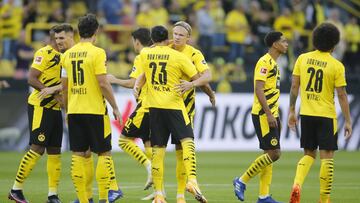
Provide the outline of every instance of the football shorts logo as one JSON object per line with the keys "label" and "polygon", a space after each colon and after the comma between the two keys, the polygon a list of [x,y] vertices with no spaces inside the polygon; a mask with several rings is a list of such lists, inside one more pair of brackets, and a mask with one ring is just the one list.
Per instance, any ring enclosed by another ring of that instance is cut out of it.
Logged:
{"label": "football shorts logo", "polygon": [[206,65],[207,64],[205,60],[202,60],[202,64]]}
{"label": "football shorts logo", "polygon": [[268,70],[265,68],[261,68],[260,71],[261,76],[262,75],[266,75]]}
{"label": "football shorts logo", "polygon": [[40,133],[38,136],[38,140],[41,142],[44,142],[45,141],[45,137],[44,133]]}
{"label": "football shorts logo", "polygon": [[136,71],[136,67],[135,66],[132,68],[132,72],[135,72]]}
{"label": "football shorts logo", "polygon": [[278,140],[276,138],[272,138],[270,142],[272,146],[276,146],[278,144]]}
{"label": "football shorts logo", "polygon": [[43,57],[41,56],[37,56],[34,61],[35,64],[41,64]]}

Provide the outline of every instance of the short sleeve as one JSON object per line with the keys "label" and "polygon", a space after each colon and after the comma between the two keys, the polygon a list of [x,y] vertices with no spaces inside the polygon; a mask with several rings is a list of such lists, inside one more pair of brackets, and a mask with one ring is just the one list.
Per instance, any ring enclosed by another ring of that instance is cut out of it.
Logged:
{"label": "short sleeve", "polygon": [[36,51],[36,52],[34,56],[33,62],[31,66],[31,67],[36,69],[42,72],[46,69],[47,61],[47,59],[45,55],[46,51],[40,50]]}
{"label": "short sleeve", "polygon": [[195,53],[194,51],[194,54],[192,58],[193,58],[193,61],[198,72],[200,73],[204,72],[204,71],[209,69],[208,65],[203,55],[200,51],[196,51]]}
{"label": "short sleeve", "polygon": [[191,63],[190,59],[188,59],[185,55],[181,54],[180,53],[179,61],[181,65],[183,71],[185,75],[186,75],[190,78],[194,77],[197,73],[197,72],[196,68],[193,63]]}
{"label": "short sleeve", "polygon": [[107,73],[106,66],[106,55],[104,50],[102,48],[98,53],[95,58],[95,62],[94,66],[95,74],[98,75],[105,74]]}
{"label": "short sleeve", "polygon": [[271,66],[266,63],[263,59],[260,59],[256,65],[256,67],[254,73],[254,78],[255,82],[257,80],[266,81],[268,75],[271,69]]}
{"label": "short sleeve", "polygon": [[338,63],[340,64],[336,67],[335,84],[335,87],[342,87],[347,85],[346,82],[345,73],[345,69],[342,63]]}
{"label": "short sleeve", "polygon": [[300,69],[302,57],[301,54],[296,61],[294,67],[293,71],[293,75],[300,76]]}
{"label": "short sleeve", "polygon": [[131,72],[129,76],[132,78],[136,78],[135,79],[139,77],[144,71],[143,72],[142,61],[140,55],[139,55],[135,57],[133,66]]}

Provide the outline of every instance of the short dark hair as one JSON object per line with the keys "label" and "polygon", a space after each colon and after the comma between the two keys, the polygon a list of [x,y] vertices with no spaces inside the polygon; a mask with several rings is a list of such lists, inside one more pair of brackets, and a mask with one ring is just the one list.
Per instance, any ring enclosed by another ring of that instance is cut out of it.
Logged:
{"label": "short dark hair", "polygon": [[137,29],[131,33],[132,37],[135,39],[139,40],[142,45],[145,46],[150,46],[152,43],[150,36],[150,30],[147,28],[139,28]]}
{"label": "short dark hair", "polygon": [[78,28],[80,37],[83,38],[88,38],[92,37],[95,33],[99,26],[99,24],[94,14],[86,14],[86,15],[79,18]]}
{"label": "short dark hair", "polygon": [[67,23],[64,23],[54,26],[54,29],[53,29],[55,33],[59,33],[63,31],[66,33],[71,32],[73,33],[74,31],[73,27],[69,24]]}
{"label": "short dark hair", "polygon": [[283,35],[283,33],[276,31],[270,31],[269,34],[268,32],[264,38],[264,42],[267,47],[271,47],[273,44],[275,42],[279,40],[280,40],[281,36]]}
{"label": "short dark hair", "polygon": [[156,26],[151,29],[151,38],[154,43],[160,42],[164,41],[168,39],[168,30],[163,26]]}
{"label": "short dark hair", "polygon": [[340,39],[340,33],[337,27],[334,25],[330,23],[322,23],[314,29],[312,34],[313,46],[318,50],[324,52],[328,52],[332,50],[338,43]]}

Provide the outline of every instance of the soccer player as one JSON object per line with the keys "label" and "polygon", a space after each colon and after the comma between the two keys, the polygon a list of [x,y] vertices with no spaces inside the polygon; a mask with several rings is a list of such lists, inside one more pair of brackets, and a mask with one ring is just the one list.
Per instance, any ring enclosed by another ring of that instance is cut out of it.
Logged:
{"label": "soccer player", "polygon": [[272,167],[274,162],[280,158],[280,133],[281,127],[279,115],[279,101],[278,101],[280,93],[280,71],[276,61],[280,55],[286,53],[288,46],[288,42],[287,41],[281,32],[271,31],[265,37],[264,42],[269,48],[268,52],[258,60],[254,72],[254,102],[252,108],[252,118],[256,134],[259,140],[259,147],[265,152],[255,160],[240,178],[236,177],[233,181],[234,189],[235,194],[240,201],[244,201],[244,193],[246,189],[246,185],[250,179],[260,173],[259,196],[257,203],[277,203],[269,194],[269,191],[272,178]]}
{"label": "soccer player", "polygon": [[150,130],[151,134],[150,138],[153,149],[152,162],[152,173],[156,195],[153,202],[157,203],[161,203],[165,202],[164,197],[162,193],[163,189],[163,179],[165,150],[168,140],[170,134],[180,141],[183,149],[183,157],[187,179],[186,189],[195,196],[199,202],[208,202],[202,194],[197,184],[195,148],[193,138],[193,131],[191,125],[181,94],[175,89],[175,85],[180,83],[180,80],[183,75],[186,75],[197,83],[198,75],[195,67],[187,57],[181,53],[173,49],[168,46],[168,30],[162,26],[156,26],[151,29],[151,37],[154,44],[153,48],[144,50],[140,53],[140,57],[145,75],[139,76],[134,87],[135,95],[137,95],[137,89],[142,80],[146,78],[149,94],[153,96],[148,98],[148,102],[150,113]]}
{"label": "soccer player", "polygon": [[91,151],[98,154],[98,159],[96,171],[96,179],[98,183],[99,197],[99,202],[108,202],[108,192],[112,174],[114,174],[114,166],[110,151],[111,149],[111,134],[110,121],[107,110],[105,100],[106,99],[112,107],[114,117],[121,123],[121,115],[119,111],[113,95],[111,86],[106,77],[106,56],[104,50],[93,45],[99,25],[95,15],[91,14],[87,14],[79,19],[78,27],[80,38],[80,42],[65,52],[62,60],[62,64],[66,74],[63,81],[64,101],[67,112],[69,129],[70,148],[73,153],[72,158],[71,176],[80,202],[89,202],[86,187],[85,168],[89,166],[85,162],[86,151],[90,148]]}
{"label": "soccer player", "polygon": [[[148,173],[148,177],[144,189],[146,190],[151,187],[153,183],[151,173],[151,160],[152,150],[150,142],[149,115],[149,110],[146,104],[148,95],[147,94],[147,86],[143,86],[140,94],[137,100],[137,106],[134,112],[130,116],[127,121],[121,133],[119,140],[119,145],[122,150],[127,153],[135,159],[141,164],[145,167]],[[124,79],[118,79],[111,75],[108,75],[109,81],[113,84],[117,84],[123,87],[128,88],[133,88],[137,77],[143,73],[143,68],[138,67],[141,63],[139,55],[134,58],[134,64],[132,70],[130,74],[130,79],[122,80]],[[146,28],[139,28],[132,32],[132,39],[133,45],[135,52],[140,53],[141,50],[145,49],[152,44],[150,36],[150,30]],[[135,138],[141,138],[144,144],[145,148],[145,153],[134,143]]]}
{"label": "soccer player", "polygon": [[[184,92],[183,97],[184,102],[186,109],[188,115],[192,126],[193,126],[195,111],[195,87],[199,87],[205,85],[209,86],[204,90],[211,90],[211,89],[208,83],[211,79],[211,73],[209,68],[202,53],[198,50],[191,46],[187,44],[190,39],[191,34],[192,30],[191,26],[187,23],[183,21],[180,21],[174,24],[173,33],[173,39],[170,47],[184,54],[192,61],[195,66],[198,73],[200,73],[200,80],[197,80],[197,83],[193,82],[189,82],[190,78],[185,76],[181,81],[180,85],[178,85],[180,91]],[[178,187],[177,188],[177,203],[185,203],[185,196],[186,176],[183,159],[183,152],[180,141],[172,138],[172,144],[176,144],[176,175]],[[213,106],[215,105],[215,96],[212,90],[205,93],[207,93]]]}
{"label": "soccer player", "polygon": [[60,83],[60,72],[61,68],[59,64],[60,60],[60,54],[55,42],[55,26],[50,31],[50,43],[36,52],[34,56],[34,60],[30,69],[28,82],[34,89],[28,99],[28,109],[30,136],[30,149],[24,156],[21,161],[14,184],[9,194],[9,199],[19,203],[27,203],[22,191],[24,182],[40,158],[45,153],[45,148],[48,155],[47,160],[48,183],[49,189],[47,203],[59,203],[60,201],[57,192],[58,184],[60,180],[61,166],[61,162],[60,158],[62,138],[63,128],[63,122],[60,108],[61,98],[58,91],[43,98],[40,94],[40,91],[48,87],[58,86]]}
{"label": "soccer player", "polygon": [[290,109],[288,121],[288,125],[291,129],[295,129],[297,121],[295,107],[300,87],[301,103],[300,109],[301,125],[301,148],[304,148],[304,156],[299,160],[290,199],[290,203],[300,203],[300,194],[303,183],[316,157],[316,151],[319,147],[321,163],[319,176],[320,184],[320,203],[329,203],[333,181],[334,171],[334,152],[338,149],[337,142],[338,135],[337,130],[337,117],[335,108],[334,95],[335,90],[336,90],[340,106],[345,119],[345,124],[344,128],[345,134],[345,139],[349,139],[352,132],[352,124],[347,97],[346,88],[345,69],[342,63],[333,57],[331,53],[339,41],[340,36],[339,31],[333,24],[327,23],[323,23],[314,29],[312,36],[313,45],[317,50],[300,55],[295,64],[293,72],[292,83],[290,94]]}

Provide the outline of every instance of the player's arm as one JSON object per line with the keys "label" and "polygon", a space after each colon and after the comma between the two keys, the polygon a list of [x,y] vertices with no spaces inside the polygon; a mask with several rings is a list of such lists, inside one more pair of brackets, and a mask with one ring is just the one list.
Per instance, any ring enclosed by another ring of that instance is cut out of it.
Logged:
{"label": "player's arm", "polygon": [[298,96],[300,83],[300,77],[296,75],[293,75],[292,78],[292,83],[290,91],[290,99],[289,108],[288,125],[290,129],[295,130],[295,128],[297,121],[296,113],[295,109],[296,105],[296,101]]}
{"label": "player's arm", "polygon": [[343,114],[345,118],[345,128],[344,126],[345,132],[345,139],[349,139],[351,137],[352,131],[352,123],[350,113],[349,106],[346,89],[345,90],[345,86],[341,87],[336,87],[337,94],[338,96],[338,100]]}
{"label": "player's arm", "polygon": [[278,127],[277,124],[277,122],[275,118],[272,114],[270,109],[267,103],[264,91],[265,81],[260,80],[256,80],[255,85],[255,93],[267,117],[268,122],[269,126],[273,128]]}
{"label": "player's arm", "polygon": [[[215,106],[215,92],[212,90],[210,85],[208,84],[210,83],[206,83],[205,85],[200,86],[200,89],[209,96],[209,99],[213,107]],[[201,80],[201,77],[199,73],[197,74],[191,78],[191,82],[189,83],[196,83],[196,81]],[[186,92],[181,92],[184,93]],[[193,87],[195,87],[194,85]]]}
{"label": "player's arm", "polygon": [[108,74],[107,77],[109,82],[112,84],[120,85],[120,86],[131,89],[134,87],[136,79],[135,78],[123,79],[116,78],[114,75]]}
{"label": "player's arm", "polygon": [[176,86],[179,91],[183,93],[184,93],[191,89],[195,87],[200,87],[206,85],[210,86],[208,84],[211,80],[211,73],[209,69],[207,69],[201,73],[199,78],[195,80],[192,81],[180,80],[180,84],[177,84]]}
{"label": "player's arm", "polygon": [[109,103],[113,109],[113,111],[115,119],[119,121],[121,126],[122,123],[122,120],[120,112],[116,103],[115,98],[113,94],[112,88],[108,80],[107,79],[107,75],[105,74],[100,74],[96,76],[102,94]]}
{"label": "player's arm", "polygon": [[133,89],[134,95],[136,99],[138,98],[139,94],[139,93],[141,89],[144,85],[146,81],[145,73],[143,73],[136,79]]}
{"label": "player's arm", "polygon": [[61,79],[62,95],[62,100],[63,108],[65,109],[65,113],[67,113],[68,101],[68,78],[66,77],[62,77]]}
{"label": "player's arm", "polygon": [[35,68],[30,68],[28,80],[28,84],[35,89],[39,91],[40,91],[46,87],[43,83],[40,82],[39,77],[41,76],[42,72],[39,70]]}

